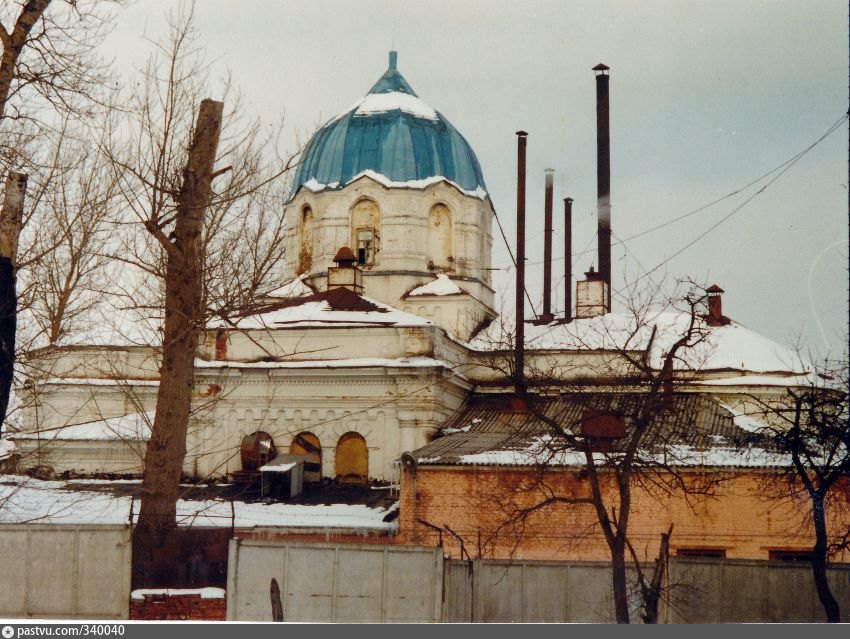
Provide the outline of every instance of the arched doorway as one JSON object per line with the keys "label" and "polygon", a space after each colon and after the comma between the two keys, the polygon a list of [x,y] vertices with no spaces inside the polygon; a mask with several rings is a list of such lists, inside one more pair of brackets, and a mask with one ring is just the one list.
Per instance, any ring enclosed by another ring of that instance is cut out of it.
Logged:
{"label": "arched doorway", "polygon": [[296,435],[290,446],[289,454],[302,455],[306,456],[304,468],[304,481],[311,482],[317,482],[321,480],[322,472],[322,451],[320,442],[317,436],[309,432],[304,432]]}
{"label": "arched doorway", "polygon": [[335,473],[337,481],[341,483],[364,484],[368,482],[368,452],[365,439],[360,434],[353,432],[348,432],[341,436],[336,446],[335,465]]}

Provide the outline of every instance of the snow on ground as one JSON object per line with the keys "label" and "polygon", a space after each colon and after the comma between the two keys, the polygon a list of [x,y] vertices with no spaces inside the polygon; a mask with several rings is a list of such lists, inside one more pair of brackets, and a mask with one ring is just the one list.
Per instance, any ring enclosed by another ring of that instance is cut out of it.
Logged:
{"label": "snow on ground", "polygon": [[[335,528],[395,532],[398,522],[384,522],[383,518],[393,509],[343,504],[321,505],[307,505],[217,500],[180,500],[177,506],[179,524],[183,526],[226,527],[248,528],[255,527]],[[81,487],[78,481],[44,481],[16,475],[0,475],[0,523],[103,524],[129,524],[132,507],[134,521],[138,514],[138,499],[88,491]],[[74,490],[68,490],[73,484],[78,484]],[[111,483],[103,480],[101,486]]]}
{"label": "snow on ground", "polygon": [[409,296],[417,296],[428,295],[441,296],[463,294],[466,292],[445,274],[438,274],[435,280],[416,288],[407,294]]}

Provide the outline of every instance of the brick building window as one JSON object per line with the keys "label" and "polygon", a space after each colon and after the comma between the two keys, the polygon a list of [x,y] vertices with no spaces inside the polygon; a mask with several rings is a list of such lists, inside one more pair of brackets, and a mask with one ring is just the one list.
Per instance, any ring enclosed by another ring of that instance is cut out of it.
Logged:
{"label": "brick building window", "polygon": [[680,548],[675,551],[677,556],[685,557],[708,558],[726,558],[726,550],[721,548]]}
{"label": "brick building window", "polygon": [[776,549],[778,550],[769,550],[769,560],[776,561],[788,561],[811,562],[813,559],[813,554],[811,550]]}

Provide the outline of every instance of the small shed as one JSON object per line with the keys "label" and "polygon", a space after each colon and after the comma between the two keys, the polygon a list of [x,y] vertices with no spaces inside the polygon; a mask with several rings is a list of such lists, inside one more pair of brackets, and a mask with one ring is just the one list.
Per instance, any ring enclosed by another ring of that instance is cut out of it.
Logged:
{"label": "small shed", "polygon": [[302,492],[304,473],[304,456],[287,454],[280,454],[259,468],[261,479],[261,496],[266,497],[284,499],[296,496]]}

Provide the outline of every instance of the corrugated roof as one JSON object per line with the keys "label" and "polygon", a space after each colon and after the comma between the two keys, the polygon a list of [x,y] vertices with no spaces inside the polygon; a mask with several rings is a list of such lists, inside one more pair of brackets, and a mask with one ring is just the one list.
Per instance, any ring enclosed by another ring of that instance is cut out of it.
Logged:
{"label": "corrugated roof", "polygon": [[[551,425],[541,415],[568,432],[580,435],[582,422],[587,414],[622,415],[628,433],[633,426],[635,418],[644,408],[648,395],[641,393],[572,393],[555,397],[530,399],[530,411],[514,410],[509,395],[491,396],[476,395],[442,428],[432,442],[412,453],[420,465],[533,465],[529,451],[535,451],[550,464],[556,460],[581,460]],[[753,434],[737,426],[733,415],[727,408],[708,396],[692,394],[677,394],[666,409],[657,414],[642,446],[645,453],[667,455],[683,464],[741,466],[776,465],[776,455],[763,448],[753,449]],[[763,450],[765,456],[761,461],[753,456]]]}

